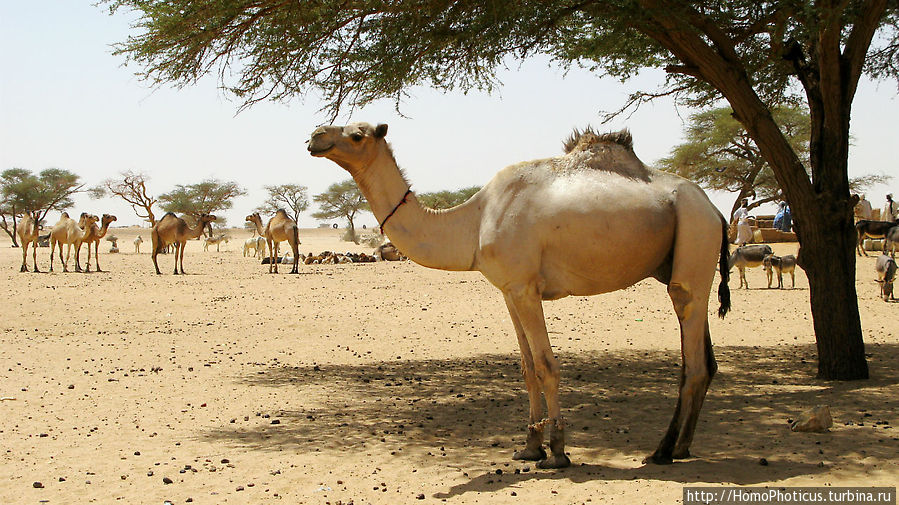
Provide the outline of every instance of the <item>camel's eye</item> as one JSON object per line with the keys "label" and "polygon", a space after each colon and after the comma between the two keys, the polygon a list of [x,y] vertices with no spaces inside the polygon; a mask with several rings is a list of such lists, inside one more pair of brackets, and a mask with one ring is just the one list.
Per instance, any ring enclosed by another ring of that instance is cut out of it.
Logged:
{"label": "camel's eye", "polygon": [[362,140],[363,138],[363,134],[356,132],[351,135],[352,140],[356,142],[358,142]]}

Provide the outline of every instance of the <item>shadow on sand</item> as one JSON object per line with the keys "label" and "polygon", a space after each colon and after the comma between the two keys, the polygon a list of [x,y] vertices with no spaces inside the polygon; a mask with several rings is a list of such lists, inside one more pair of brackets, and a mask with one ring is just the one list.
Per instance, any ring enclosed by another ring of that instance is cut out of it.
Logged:
{"label": "shadow on sand", "polygon": [[[474,491],[492,491],[531,479],[566,479],[571,481],[649,479],[686,483],[715,482],[747,485],[827,472],[834,450],[821,457],[830,440],[860,448],[865,457],[892,461],[898,434],[886,427],[896,412],[899,351],[898,345],[879,345],[870,357],[871,380],[838,383],[816,380],[816,352],[814,346],[738,347],[716,348],[720,368],[705,403],[693,445],[694,458],[666,466],[641,465],[642,457],[652,452],[666,428],[675,404],[680,353],[665,351],[640,351],[559,355],[562,365],[562,403],[568,426],[568,448],[574,452],[573,467],[560,471],[512,473],[518,462],[498,475],[495,470],[510,462],[511,452],[523,445],[528,404],[515,355],[481,355],[474,358],[306,367],[271,367],[235,379],[239,386],[291,389],[291,396],[311,399],[308,411],[271,411],[282,423],[248,430],[226,426],[200,434],[204,438],[254,450],[330,451],[339,452],[379,446],[400,451],[400,455],[467,469],[469,480],[436,497],[443,498]],[[797,434],[789,431],[790,418],[817,404],[829,404],[834,416],[834,430],[825,434]],[[851,454],[839,464],[844,469],[852,466]],[[763,456],[771,462],[766,467],[758,464]]]}

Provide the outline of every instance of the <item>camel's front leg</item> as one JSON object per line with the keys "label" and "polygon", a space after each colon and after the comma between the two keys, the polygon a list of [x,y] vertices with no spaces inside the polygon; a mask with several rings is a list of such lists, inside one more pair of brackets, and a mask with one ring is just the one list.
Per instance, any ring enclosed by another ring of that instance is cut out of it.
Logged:
{"label": "camel's front leg", "polygon": [[533,358],[529,344],[523,330],[517,313],[509,297],[505,296],[506,303],[514,326],[521,352],[521,366],[528,394],[529,404],[529,421],[526,448],[513,454],[513,459],[518,460],[540,461],[546,459],[546,453],[542,446],[544,435],[543,427],[540,423],[543,413],[543,408],[541,395],[542,387],[536,375]]}
{"label": "camel's front leg", "polygon": [[178,261],[180,264],[180,272],[183,276],[185,273],[183,266],[183,258],[186,248],[187,241],[185,240],[180,243],[180,251],[178,255],[179,256]]}
{"label": "camel's front leg", "polygon": [[38,244],[37,242],[34,242],[32,246],[33,260],[34,267],[33,272],[38,273],[40,272],[36,260],[36,256],[37,252]]}
{"label": "camel's front leg", "polygon": [[560,468],[570,466],[570,461],[564,450],[565,441],[563,420],[561,416],[559,398],[560,367],[553,354],[546,329],[540,294],[534,282],[513,287],[507,291],[510,300],[518,317],[532,355],[536,377],[542,386],[549,417],[533,425],[536,430],[549,425],[551,455],[536,465],[540,468]]}
{"label": "camel's front leg", "polygon": [[95,261],[96,271],[98,272],[102,272],[101,268],[99,264],[99,242],[95,242]]}
{"label": "camel's front leg", "polygon": [[90,272],[91,270],[90,266],[91,258],[91,247],[90,243],[88,243],[87,248],[87,258],[86,263],[85,272]]}
{"label": "camel's front leg", "polygon": [[[23,242],[22,246],[21,244],[23,255],[23,261],[22,265],[20,269],[20,272],[28,272],[27,263],[27,254],[28,244],[27,242]],[[36,263],[35,261],[35,265],[36,267]]]}
{"label": "camel's front leg", "polygon": [[172,244],[173,246],[174,266],[174,270],[173,274],[178,276],[178,262],[179,252],[181,248],[181,242],[176,242]]}

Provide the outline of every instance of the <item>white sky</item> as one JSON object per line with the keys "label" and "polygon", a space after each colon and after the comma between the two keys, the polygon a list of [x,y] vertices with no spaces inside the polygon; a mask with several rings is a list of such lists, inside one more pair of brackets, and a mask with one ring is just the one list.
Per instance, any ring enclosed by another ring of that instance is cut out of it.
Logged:
{"label": "white sky", "polygon": [[[231,226],[240,226],[244,216],[265,199],[264,185],[290,182],[308,186],[310,198],[349,176],[331,161],[310,158],[304,144],[313,129],[327,120],[315,98],[287,103],[261,103],[237,115],[238,104],[222,94],[211,77],[193,87],[152,89],[132,75],[140,68],[123,66],[124,58],[112,56],[111,44],[124,40],[129,32],[129,18],[121,14],[112,17],[88,0],[31,0],[24,2],[0,1],[0,170],[17,167],[37,172],[54,166],[77,173],[89,187],[128,169],[150,174],[150,191],[156,195],[172,190],[175,184],[192,184],[211,177],[236,181],[249,191],[224,214]],[[426,88],[415,88],[401,109],[408,118],[397,116],[390,101],[356,112],[350,120],[390,124],[388,136],[398,161],[418,192],[433,191],[485,184],[495,172],[511,163],[561,154],[561,142],[573,128],[591,124],[607,131],[628,127],[634,135],[636,154],[648,165],[669,153],[679,142],[690,110],[677,109],[666,99],[644,106],[630,118],[621,117],[609,125],[600,125],[600,111],[618,109],[632,90],[653,90],[663,75],[655,70],[625,84],[575,69],[566,75],[543,60],[533,59],[501,72],[502,89],[490,96],[480,93],[444,95]],[[899,139],[895,125],[899,114],[895,82],[872,83],[864,81],[854,102],[849,174],[882,173],[894,176],[891,186],[899,187],[899,162],[890,154]],[[140,223],[128,204],[113,198],[95,200],[78,194],[74,212],[116,213],[119,226]],[[882,186],[869,189],[867,198],[880,208],[890,187]],[[715,194],[712,199],[727,214],[735,195]],[[311,207],[300,223],[304,227],[316,226]],[[377,225],[373,217],[366,214],[357,224]]]}

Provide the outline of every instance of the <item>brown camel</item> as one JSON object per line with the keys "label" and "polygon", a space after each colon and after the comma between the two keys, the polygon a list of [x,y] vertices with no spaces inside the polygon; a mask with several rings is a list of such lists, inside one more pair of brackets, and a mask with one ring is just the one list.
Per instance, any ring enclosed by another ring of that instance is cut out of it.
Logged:
{"label": "brown camel", "polygon": [[[50,265],[50,271],[53,272],[53,258],[55,249],[58,244],[60,261],[63,265],[63,272],[67,272],[67,265],[73,246],[75,250],[75,272],[82,272],[80,265],[80,248],[85,236],[85,230],[97,222],[98,216],[82,213],[79,221],[77,222],[71,219],[67,213],[63,212],[58,223],[51,229],[50,242],[51,242]],[[63,260],[62,253],[62,245],[67,244],[66,260]]]}
{"label": "brown camel", "polygon": [[299,251],[298,247],[301,243],[298,237],[298,228],[296,222],[288,216],[284,209],[279,209],[263,229],[260,213],[249,214],[245,220],[255,224],[258,234],[266,239],[268,246],[270,260],[269,265],[269,273],[278,273],[278,262],[274,260],[278,258],[280,242],[287,240],[290,245],[294,259],[291,274],[298,274]]}
{"label": "brown camel", "polygon": [[32,245],[32,249],[34,269],[35,274],[40,272],[37,265],[36,256],[38,246],[39,226],[39,212],[30,213],[26,212],[18,222],[17,233],[21,247],[22,247],[23,261],[20,272],[28,272],[27,263],[27,253],[29,245]]}
{"label": "brown camel", "polygon": [[101,226],[97,226],[96,222],[86,229],[83,243],[87,244],[87,252],[88,254],[85,268],[85,272],[90,272],[91,250],[91,244],[94,244],[96,271],[102,272],[99,263],[99,247],[100,239],[106,236],[109,225],[113,222],[117,220],[116,216],[108,214],[104,214],[100,220]]}
{"label": "brown camel", "polygon": [[[647,167],[634,155],[631,136],[627,131],[599,136],[589,130],[568,140],[564,156],[519,163],[503,169],[466,203],[441,212],[423,207],[411,191],[385,139],[388,126],[359,123],[343,126],[324,126],[314,130],[307,147],[312,155],[332,160],[351,173],[385,232],[405,256],[427,267],[459,271],[478,271],[502,291],[520,344],[524,376],[531,408],[526,447],[512,456],[516,459],[538,460],[541,469],[571,465],[564,449],[564,430],[559,401],[560,366],[552,351],[543,315],[542,300],[605,293],[625,288],[651,276],[666,284],[680,325],[683,361],[678,402],[668,430],[648,462],[669,463],[674,459],[687,457],[705,394],[717,366],[712,352],[708,321],[708,301],[717,262],[721,277],[718,314],[722,317],[729,310],[727,222],[696,183]],[[543,446],[544,429],[548,426],[551,455],[547,458]],[[542,391],[549,415],[543,419]]]}
{"label": "brown camel", "polygon": [[203,229],[210,223],[217,219],[215,215],[201,214],[196,227],[192,228],[182,219],[169,212],[160,219],[152,229],[151,233],[152,245],[152,258],[157,275],[161,273],[158,267],[157,258],[158,253],[170,244],[174,245],[175,268],[173,273],[177,276],[180,262],[180,273],[184,275],[183,262],[184,251],[188,240],[197,238],[203,233]]}

